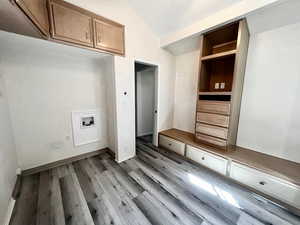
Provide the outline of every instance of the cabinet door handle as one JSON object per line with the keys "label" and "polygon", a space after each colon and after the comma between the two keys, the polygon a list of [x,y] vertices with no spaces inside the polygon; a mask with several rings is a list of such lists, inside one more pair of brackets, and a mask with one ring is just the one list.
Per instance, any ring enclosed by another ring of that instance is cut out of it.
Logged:
{"label": "cabinet door handle", "polygon": [[265,185],[267,183],[263,181],[260,181],[259,184],[261,185]]}
{"label": "cabinet door handle", "polygon": [[202,157],[202,160],[205,160],[205,157]]}
{"label": "cabinet door handle", "polygon": [[172,146],[172,144],[170,143],[167,145]]}

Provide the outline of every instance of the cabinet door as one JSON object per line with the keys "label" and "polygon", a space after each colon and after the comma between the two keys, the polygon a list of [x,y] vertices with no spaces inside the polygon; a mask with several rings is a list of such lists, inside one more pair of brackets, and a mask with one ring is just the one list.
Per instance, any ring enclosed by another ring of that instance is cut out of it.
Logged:
{"label": "cabinet door", "polygon": [[79,8],[62,1],[51,0],[50,3],[50,10],[51,30],[52,38],[63,41],[65,41],[90,47],[93,47],[93,34],[92,21],[92,17]]}
{"label": "cabinet door", "polygon": [[49,37],[49,23],[48,18],[47,1],[45,0],[16,0],[16,3],[26,15],[34,24],[44,36]]}
{"label": "cabinet door", "polygon": [[123,55],[124,55],[124,28],[122,25],[110,23],[102,20],[94,19],[95,40],[95,48],[97,48],[103,50],[109,51]]}

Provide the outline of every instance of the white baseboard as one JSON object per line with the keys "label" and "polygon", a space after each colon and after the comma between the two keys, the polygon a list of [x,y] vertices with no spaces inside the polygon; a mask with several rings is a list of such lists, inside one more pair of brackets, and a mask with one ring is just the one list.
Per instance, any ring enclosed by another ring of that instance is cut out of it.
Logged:
{"label": "white baseboard", "polygon": [[15,199],[11,198],[9,202],[7,212],[3,222],[3,225],[9,225],[9,224],[12,214],[16,201]]}

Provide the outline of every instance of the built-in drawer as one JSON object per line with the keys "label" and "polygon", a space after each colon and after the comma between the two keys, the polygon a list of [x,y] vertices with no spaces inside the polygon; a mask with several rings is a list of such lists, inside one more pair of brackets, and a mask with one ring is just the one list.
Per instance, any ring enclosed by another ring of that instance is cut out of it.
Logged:
{"label": "built-in drawer", "polygon": [[211,101],[199,100],[197,106],[197,111],[213,113],[216,113],[228,115],[230,114],[230,102],[220,101]]}
{"label": "built-in drawer", "polygon": [[186,157],[192,160],[209,168],[215,171],[224,175],[226,175],[227,167],[228,160],[218,156],[209,153],[198,148],[197,148],[187,145],[186,150]]}
{"label": "built-in drawer", "polygon": [[231,166],[230,177],[236,180],[241,183],[245,184],[251,187],[276,198],[296,207],[300,208],[300,187],[288,182],[268,174],[246,166],[233,162]]}
{"label": "built-in drawer", "polygon": [[176,152],[176,153],[184,156],[185,154],[185,144],[183,143],[168,137],[161,135],[159,137],[159,145],[169,150]]}
{"label": "built-in drawer", "polygon": [[221,139],[214,137],[206,135],[200,133],[196,133],[196,139],[200,140],[201,141],[207,142],[207,143],[223,147],[226,147],[227,145],[227,141],[223,139]]}
{"label": "built-in drawer", "polygon": [[224,127],[228,127],[229,125],[229,116],[224,115],[216,114],[209,113],[197,112],[197,122],[200,122],[215,125]]}
{"label": "built-in drawer", "polygon": [[228,129],[226,128],[219,127],[211,125],[200,123],[196,123],[196,132],[197,132],[208,135],[224,139],[227,139],[228,131]]}

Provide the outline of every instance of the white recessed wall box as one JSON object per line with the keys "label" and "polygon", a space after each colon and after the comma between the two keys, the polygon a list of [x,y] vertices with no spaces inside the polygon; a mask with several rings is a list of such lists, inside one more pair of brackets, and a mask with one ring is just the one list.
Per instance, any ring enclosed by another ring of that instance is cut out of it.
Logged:
{"label": "white recessed wall box", "polygon": [[73,111],[72,114],[73,137],[75,147],[76,146],[79,146],[99,141],[100,140],[99,119],[99,110],[84,110],[80,111]]}

